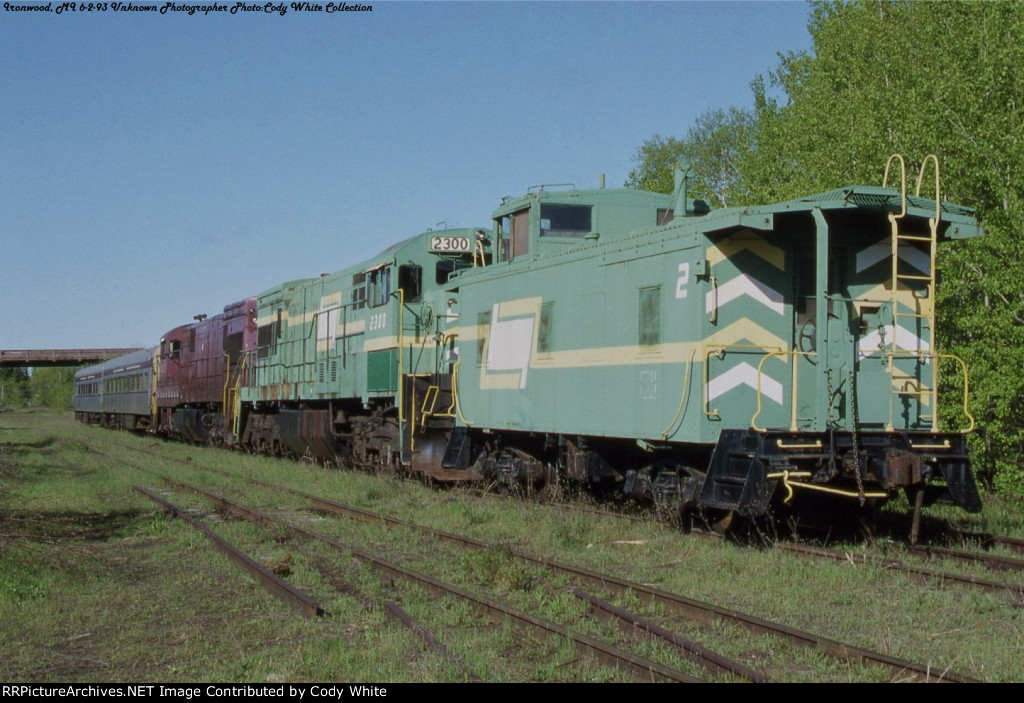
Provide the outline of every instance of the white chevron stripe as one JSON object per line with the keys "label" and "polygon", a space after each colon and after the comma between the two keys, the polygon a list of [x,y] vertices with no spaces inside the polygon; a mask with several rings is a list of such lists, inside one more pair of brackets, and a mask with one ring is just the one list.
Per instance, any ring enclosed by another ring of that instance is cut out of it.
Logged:
{"label": "white chevron stripe", "polygon": [[[735,388],[741,385],[745,385],[757,390],[757,369],[743,361],[735,367],[709,381],[707,385],[707,401],[709,402]],[[782,384],[762,373],[761,378],[761,393],[778,404],[782,405],[783,391]]]}
{"label": "white chevron stripe", "polygon": [[[931,349],[929,343],[901,326],[896,329],[896,347],[900,349],[918,352],[927,352]],[[858,360],[862,359],[872,353],[881,350],[882,338],[880,333],[877,329],[862,337],[857,343],[856,350]],[[887,345],[892,343],[893,325],[886,325],[883,327]]]}
{"label": "white chevron stripe", "polygon": [[[891,258],[891,240],[886,239],[859,251],[856,257],[856,271],[859,273],[883,260]],[[901,245],[898,249],[898,257],[926,275],[930,272],[930,255],[913,246]]]}
{"label": "white chevron stripe", "polygon": [[745,274],[742,274],[718,287],[717,291],[709,291],[706,296],[706,312],[710,313],[716,306],[720,308],[726,304],[740,297],[745,295],[764,305],[780,315],[784,313],[783,297],[780,293],[763,283]]}

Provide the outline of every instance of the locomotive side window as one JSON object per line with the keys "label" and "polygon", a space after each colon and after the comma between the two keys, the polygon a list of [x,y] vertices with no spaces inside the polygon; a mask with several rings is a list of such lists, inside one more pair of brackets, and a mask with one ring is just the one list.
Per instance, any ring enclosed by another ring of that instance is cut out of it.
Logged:
{"label": "locomotive side window", "polygon": [[382,268],[367,273],[367,297],[372,307],[377,307],[387,303],[390,293],[390,289],[391,273],[390,268]]}
{"label": "locomotive side window", "polygon": [[352,297],[354,309],[360,309],[366,307],[366,281],[367,273],[360,273],[353,276],[353,286]]}
{"label": "locomotive side window", "polygon": [[281,336],[282,314],[280,307],[277,311],[277,320],[268,325],[258,327],[257,334],[257,358],[266,358],[271,355],[276,353],[277,339]]}
{"label": "locomotive side window", "polygon": [[257,334],[257,358],[267,358],[270,353],[270,349],[273,339],[273,324],[258,327]]}
{"label": "locomotive side window", "polygon": [[593,230],[591,221],[592,207],[588,206],[555,204],[541,204],[540,217],[540,236],[545,237],[562,237],[583,238]]}

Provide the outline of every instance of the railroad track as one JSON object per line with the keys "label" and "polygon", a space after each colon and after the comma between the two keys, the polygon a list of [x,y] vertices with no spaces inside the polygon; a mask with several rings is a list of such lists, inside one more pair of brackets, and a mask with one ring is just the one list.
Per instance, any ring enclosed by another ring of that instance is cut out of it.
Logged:
{"label": "railroad track", "polygon": [[[164,478],[168,483],[197,493],[259,524],[279,525],[301,536],[330,545],[337,550],[365,562],[385,577],[412,583],[441,597],[454,597],[469,602],[479,611],[487,614],[495,624],[507,619],[522,629],[533,631],[542,638],[554,635],[570,640],[582,655],[591,657],[602,664],[625,672],[637,681],[694,683],[700,680],[675,669],[623,650],[611,644],[509,606],[492,599],[482,597],[423,573],[382,558],[363,549],[337,541],[323,534],[284,521],[175,480]],[[232,560],[260,579],[274,595],[282,598],[307,615],[316,615],[324,613],[308,596],[292,588],[247,557],[238,558],[240,551],[218,536],[211,536],[211,531],[179,508],[149,491],[136,487],[138,491],[161,505],[177,517],[185,517],[215,541],[220,548],[233,556]],[[423,626],[409,618],[393,600],[387,608],[412,629],[424,634],[426,639],[443,647]],[[752,671],[750,677],[765,678]],[[473,673],[472,679],[479,680]]]}
{"label": "railroad track", "polygon": [[[1019,589],[1012,585],[1001,584],[976,577],[965,577],[910,565],[909,573],[917,573],[919,577],[931,579],[934,584],[959,583],[972,586],[979,586],[987,590],[1007,590],[1019,593]],[[937,677],[934,667],[922,666],[913,677],[925,680],[939,678],[946,680],[969,680],[952,674]],[[826,555],[820,549],[797,547],[794,551],[808,551],[810,556],[835,560],[841,559],[849,560],[850,556],[845,552],[834,552]],[[839,660],[850,661],[869,661],[870,659],[858,659],[857,648],[835,642],[835,650],[842,653]],[[826,639],[816,638],[813,634],[805,633],[807,641],[821,640],[814,646],[826,652],[831,645]],[[369,520],[388,521],[395,527],[408,527],[408,523],[383,516],[370,517]],[[895,559],[883,559],[879,560],[887,570],[895,571],[902,568]],[[692,618],[698,622],[707,622],[720,619],[720,615],[711,610],[712,615]],[[634,520],[631,516],[625,516],[621,514],[583,508],[596,514],[613,515],[621,519]],[[593,574],[594,582],[606,585],[613,582],[607,575]],[[217,470],[198,462],[192,461],[189,466],[204,471]],[[896,667],[890,666],[890,671],[907,671],[899,668],[906,663],[901,662]],[[584,588],[590,587],[584,579],[577,588],[582,592]],[[622,590],[635,589],[635,584],[624,583]],[[233,480],[238,480],[237,476],[228,472],[221,472]],[[131,447],[131,451],[139,451],[138,447]],[[148,452],[158,456],[163,456],[158,452]],[[680,610],[686,610],[686,607],[676,606]],[[764,632],[753,628],[751,632]],[[990,540],[997,545],[999,540]],[[666,607],[666,610],[673,610],[673,607]],[[275,491],[284,487],[274,487]],[[782,549],[790,549],[788,545]],[[580,511],[577,505],[576,512]]]}
{"label": "railroad track", "polygon": [[[894,680],[909,679],[922,681],[967,682],[974,680],[947,670],[938,671],[933,667],[900,659],[763,619],[619,578],[513,550],[508,550],[515,557],[558,574],[620,596],[628,594],[639,601],[659,606],[705,626],[715,622],[727,622],[754,635],[768,635],[796,645],[811,647],[843,662],[884,667],[889,670]],[[254,480],[259,485],[293,494],[309,501],[320,510],[363,522],[372,522],[413,531],[465,548],[481,550],[493,549],[494,545],[346,505],[299,490],[262,481]],[[592,608],[606,616],[615,616],[623,623],[642,620],[634,614],[627,614],[577,588],[573,591],[589,602]],[[235,510],[245,515],[249,511],[233,501],[164,476],[166,482],[197,493],[226,509]],[[713,658],[703,664],[710,671],[721,672],[721,663]],[[743,675],[750,680],[763,680],[754,672]],[[728,671],[738,673],[736,663],[726,666]],[[274,520],[261,513],[257,520]],[[643,628],[652,631],[651,623],[644,623]],[[693,655],[695,647],[688,650]]]}
{"label": "railroad track", "polygon": [[[790,541],[765,539],[763,544],[803,557],[827,559],[838,562],[869,563],[877,564],[894,573],[902,573],[920,582],[928,582],[946,586],[976,587],[986,591],[1007,593],[1017,601],[1024,599],[1024,585],[991,580],[974,575],[936,569],[887,556],[875,556]],[[908,555],[919,560],[932,560],[945,558],[966,563],[975,563],[994,572],[1011,572],[1024,571],[1024,559],[932,545],[914,545],[894,543]],[[973,533],[957,532],[961,537],[978,541],[983,545],[1004,547],[1024,554],[1024,540],[985,533]],[[551,506],[556,509],[565,509],[605,517],[639,522],[644,520],[628,514],[565,503],[553,502]],[[687,533],[692,536],[718,541],[725,540],[722,534],[692,526]],[[507,497],[480,492],[482,497],[503,499]]]}

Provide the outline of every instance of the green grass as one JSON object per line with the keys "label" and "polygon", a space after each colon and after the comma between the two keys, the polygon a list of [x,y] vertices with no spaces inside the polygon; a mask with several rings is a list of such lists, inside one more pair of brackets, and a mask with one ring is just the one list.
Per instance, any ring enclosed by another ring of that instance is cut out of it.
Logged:
{"label": "green grass", "polygon": [[[570,584],[516,558],[513,551],[525,551],[641,582],[903,658],[991,681],[1024,681],[1020,597],[915,582],[875,565],[808,561],[786,553],[700,539],[653,523],[597,515],[583,508],[558,509],[528,501],[481,497],[462,489],[435,489],[416,482],[185,445],[76,425],[67,414],[4,412],[0,420],[0,679],[16,681],[464,681],[467,670],[496,681],[619,681],[627,678],[584,659],[562,637],[537,641],[506,623],[493,624],[468,605],[384,579],[359,559],[287,534],[221,515],[205,499],[163,484],[152,472],[176,478],[448,581],[480,596],[500,600],[583,633],[600,636],[701,677],[708,677],[661,643],[632,644],[614,627],[591,618],[584,603],[569,593]],[[696,624],[625,597],[617,604],[783,681],[881,681],[887,673],[830,659],[813,650],[790,646],[718,623]],[[273,598],[216,552],[201,532],[169,517],[131,488],[133,484],[164,492],[258,561],[289,563],[288,581],[319,600],[329,615],[307,621]],[[405,530],[315,515],[303,499],[249,483],[247,477],[278,483],[496,545],[485,553],[463,550]],[[927,510],[929,534],[949,524],[1024,537],[1018,504],[989,499],[979,517],[936,506]],[[381,603],[393,598],[448,646],[464,666],[443,659],[387,616]],[[852,536],[829,536],[830,546],[859,553],[884,554],[882,545],[867,547]],[[983,573],[954,563],[940,567],[1023,584],[1023,575]],[[898,506],[878,519],[902,525]]]}

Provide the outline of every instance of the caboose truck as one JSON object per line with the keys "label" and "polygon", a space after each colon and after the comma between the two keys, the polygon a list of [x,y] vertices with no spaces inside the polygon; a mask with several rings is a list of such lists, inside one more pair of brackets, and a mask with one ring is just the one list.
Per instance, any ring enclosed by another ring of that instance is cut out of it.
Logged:
{"label": "caboose truck", "polygon": [[[912,539],[916,539],[921,505],[946,498],[973,512],[981,506],[961,434],[974,426],[967,410],[967,376],[963,361],[935,351],[935,259],[937,242],[976,236],[982,231],[968,209],[920,197],[907,195],[904,175],[899,189],[852,186],[772,206],[715,210],[687,199],[686,177],[678,173],[676,198],[629,190],[563,191],[539,190],[503,204],[494,214],[494,262],[453,274],[447,289],[460,300],[455,405],[458,419],[441,465],[496,479],[538,481],[560,474],[595,487],[608,486],[679,512],[700,506],[730,515],[758,516],[772,503],[837,495],[860,504],[880,504],[903,488],[916,504]],[[940,360],[963,405],[962,431],[940,431],[937,404]]]}

